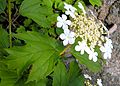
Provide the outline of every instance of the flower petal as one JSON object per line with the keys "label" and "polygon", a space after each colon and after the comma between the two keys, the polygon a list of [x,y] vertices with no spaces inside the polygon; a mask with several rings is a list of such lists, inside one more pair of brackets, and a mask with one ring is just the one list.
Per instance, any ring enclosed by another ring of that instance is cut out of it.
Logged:
{"label": "flower petal", "polygon": [[70,30],[68,29],[64,29],[64,32],[66,36],[69,36]]}
{"label": "flower petal", "polygon": [[102,52],[105,52],[106,50],[104,46],[101,46],[100,49]]}
{"label": "flower petal", "polygon": [[105,58],[103,59],[107,59],[108,55],[107,53],[104,53],[103,57]]}
{"label": "flower petal", "polygon": [[62,18],[63,20],[67,20],[67,16],[64,14],[62,14]]}
{"label": "flower petal", "polygon": [[84,50],[82,49],[81,51],[81,55],[83,55],[84,54]]}
{"label": "flower petal", "polygon": [[63,42],[63,44],[65,47],[68,43],[68,40],[66,38]]}
{"label": "flower petal", "polygon": [[66,37],[64,33],[63,32],[60,36],[60,37],[63,41]]}
{"label": "flower petal", "polygon": [[89,47],[87,46],[85,49],[85,50],[89,55],[91,52],[91,51]]}
{"label": "flower petal", "polygon": [[58,21],[62,22],[63,20],[59,15],[57,18],[57,22]]}
{"label": "flower petal", "polygon": [[63,25],[63,30],[68,29],[68,25],[64,24]]}
{"label": "flower petal", "polygon": [[58,28],[62,27],[62,22],[57,22],[57,27],[60,27]]}
{"label": "flower petal", "polygon": [[87,79],[93,80],[92,79],[88,74],[84,74],[84,77]]}
{"label": "flower petal", "polygon": [[94,52],[95,56],[98,56],[98,53],[96,52]]}
{"label": "flower petal", "polygon": [[93,60],[91,59],[93,58],[91,54],[89,54],[89,60]]}
{"label": "flower petal", "polygon": [[111,59],[111,54],[110,52],[108,58]]}
{"label": "flower petal", "polygon": [[86,13],[86,12],[82,4],[79,2],[78,5],[78,7],[82,10],[85,15]]}
{"label": "flower petal", "polygon": [[93,59],[94,63],[95,62],[97,61],[97,57],[95,56]]}
{"label": "flower petal", "polygon": [[68,15],[70,14],[70,11],[65,11],[65,14]]}
{"label": "flower petal", "polygon": [[75,33],[71,31],[69,35],[69,37],[75,37]]}
{"label": "flower petal", "polygon": [[71,12],[74,13],[76,11],[74,10],[78,10],[76,8],[71,5],[70,8]]}
{"label": "flower petal", "polygon": [[97,79],[97,85],[100,86],[104,86],[102,84],[102,80],[101,79]]}
{"label": "flower petal", "polygon": [[72,18],[76,18],[76,15],[75,17],[74,13],[71,12],[69,13]]}
{"label": "flower petal", "polygon": [[68,20],[64,22],[68,25],[71,25],[71,21],[69,20]]}
{"label": "flower petal", "polygon": [[78,45],[76,45],[75,48],[76,51],[80,51],[81,49],[82,48]]}
{"label": "flower petal", "polygon": [[75,38],[70,38],[69,40],[69,44],[74,44],[75,40]]}
{"label": "flower petal", "polygon": [[67,10],[69,10],[70,7],[71,6],[66,3],[64,3],[65,6],[63,7]]}

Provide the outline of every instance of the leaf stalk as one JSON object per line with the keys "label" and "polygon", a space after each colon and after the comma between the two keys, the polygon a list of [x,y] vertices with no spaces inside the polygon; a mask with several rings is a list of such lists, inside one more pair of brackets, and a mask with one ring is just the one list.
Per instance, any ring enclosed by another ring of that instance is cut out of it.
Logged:
{"label": "leaf stalk", "polygon": [[60,54],[61,57],[71,46],[72,45],[68,45],[68,46],[64,48],[64,49]]}
{"label": "leaf stalk", "polygon": [[9,37],[10,49],[12,46],[12,34],[11,27],[12,23],[11,14],[11,0],[8,0],[8,8],[9,20]]}

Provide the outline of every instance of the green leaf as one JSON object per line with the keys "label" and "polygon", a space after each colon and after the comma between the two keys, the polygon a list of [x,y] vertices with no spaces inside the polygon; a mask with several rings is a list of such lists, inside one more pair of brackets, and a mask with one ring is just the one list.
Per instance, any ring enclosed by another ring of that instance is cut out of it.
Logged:
{"label": "green leaf", "polygon": [[78,10],[76,11],[81,14],[82,13],[84,12],[78,7],[78,2],[79,2],[83,5],[85,10],[86,10],[86,6],[84,2],[82,1],[84,0],[78,0],[74,3],[74,7]]}
{"label": "green leaf", "polygon": [[20,47],[14,47],[10,49],[6,49],[9,54],[10,54],[7,60],[5,61],[8,65],[10,69],[17,69],[18,76],[19,75],[20,75],[32,65],[28,78],[27,83],[31,81],[39,81],[39,80],[44,78],[52,72],[54,67],[54,63],[59,56],[58,56],[61,51],[62,51],[63,47],[55,40],[46,36],[40,34],[36,32],[28,32],[24,33],[20,33],[14,36],[20,39],[25,41],[27,45]]}
{"label": "green leaf", "polygon": [[62,29],[60,28],[56,28],[56,34],[59,35],[62,33],[64,33]]}
{"label": "green leaf", "polygon": [[38,82],[33,81],[26,84],[24,79],[21,79],[17,82],[16,83],[14,86],[46,86],[46,79],[39,80]]}
{"label": "green leaf", "polygon": [[84,86],[84,80],[85,82],[84,76],[81,75],[81,73],[80,69],[78,65],[75,61],[72,61],[70,64],[70,68],[68,73],[69,85],[70,86]]}
{"label": "green leaf", "polygon": [[52,1],[50,0],[24,0],[20,7],[20,14],[27,17],[31,19],[41,26],[46,28],[51,26],[52,24],[56,22],[55,18],[56,20],[56,14],[53,13],[52,5]]}
{"label": "green leaf", "polygon": [[71,49],[71,52],[73,56],[77,59],[78,59],[79,63],[85,65],[90,71],[95,72],[99,72],[100,71],[102,67],[100,63],[99,64],[99,59],[97,62],[93,62],[93,61],[88,59],[88,54],[86,53],[82,55],[81,56],[80,52],[75,51],[75,44],[74,44]]}
{"label": "green leaf", "polygon": [[6,0],[0,0],[0,14],[3,13],[7,5]]}
{"label": "green leaf", "polygon": [[0,86],[14,86],[15,82],[16,84],[17,77],[16,73],[12,71],[6,71],[8,70],[4,71],[0,71],[1,79],[1,81]]}
{"label": "green leaf", "polygon": [[12,70],[8,70],[7,66],[4,64],[5,63],[0,60],[0,86],[12,86],[16,83],[17,79],[18,78],[17,73]]}
{"label": "green leaf", "polygon": [[72,0],[65,0],[65,2],[69,4],[73,4],[74,1]]}
{"label": "green leaf", "polygon": [[32,22],[32,20],[30,19],[25,19],[24,24],[25,27],[31,26],[30,25]]}
{"label": "green leaf", "polygon": [[19,33],[25,32],[25,27],[23,26],[19,26],[21,27],[17,28],[16,32]]}
{"label": "green leaf", "polygon": [[53,5],[55,9],[64,10],[64,2],[61,0],[52,0],[52,1],[54,4]]}
{"label": "green leaf", "polygon": [[[24,74],[25,75],[18,77],[18,76],[16,72],[14,71],[16,70],[9,70],[6,65],[1,62],[0,63],[0,67],[1,65],[0,70],[0,78],[1,82],[0,80],[0,86],[46,86],[46,83],[47,79],[43,79],[38,81],[39,82],[35,82],[35,81],[27,83],[28,84],[25,83],[26,81],[25,77],[23,77],[24,76],[27,76]],[[20,77],[22,77],[22,78],[20,80]]]}
{"label": "green leaf", "polygon": [[89,1],[93,6],[98,5],[96,6],[101,6],[102,4],[101,0],[89,0]]}
{"label": "green leaf", "polygon": [[59,61],[57,65],[54,70],[53,77],[53,86],[84,86],[84,80],[85,80],[83,76],[82,77],[80,69],[77,63],[73,61],[73,62],[70,63],[70,68],[68,72],[66,70],[65,66],[63,62]]}
{"label": "green leaf", "polygon": [[63,63],[64,62],[59,61],[57,65],[54,70],[53,81],[53,86],[68,86],[68,80],[67,82],[68,78],[67,80],[67,74],[65,66]]}
{"label": "green leaf", "polygon": [[9,46],[9,41],[8,34],[4,29],[3,30],[1,26],[0,28],[0,47],[4,48],[8,48]]}

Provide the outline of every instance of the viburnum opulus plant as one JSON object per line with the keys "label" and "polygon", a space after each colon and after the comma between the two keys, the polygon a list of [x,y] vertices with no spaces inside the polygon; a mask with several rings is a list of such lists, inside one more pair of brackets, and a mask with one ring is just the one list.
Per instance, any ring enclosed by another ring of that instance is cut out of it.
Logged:
{"label": "viburnum opulus plant", "polygon": [[78,6],[82,11],[82,13],[79,13],[76,8],[71,5],[64,3],[65,14],[63,14],[57,17],[57,27],[62,28],[64,33],[60,34],[60,37],[63,41],[63,45],[66,46],[70,44],[70,45],[75,43],[76,40],[77,42],[77,44],[74,48],[76,52],[80,52],[81,55],[83,55],[85,51],[89,56],[88,55],[89,60],[94,60],[92,61],[96,62],[98,58],[98,52],[96,51],[95,50],[96,47],[99,47],[99,49],[103,55],[104,59],[109,59],[111,58],[112,48],[113,48],[111,39],[109,37],[109,33],[108,31],[101,21],[97,20],[91,11],[91,15],[86,12],[83,6],[80,2],[78,2]]}
{"label": "viburnum opulus plant", "polygon": [[[0,0],[0,18],[0,22],[7,24],[0,25],[0,86],[89,86],[93,83],[89,82],[93,80],[91,76],[82,72],[85,70],[92,72],[99,72],[102,68],[103,63],[105,63],[104,59],[111,59],[112,48],[113,48],[111,39],[109,37],[109,33],[107,29],[101,21],[97,19],[91,11],[86,11],[82,4],[82,0],[8,0],[8,4],[5,0]],[[95,5],[100,6],[101,4],[100,0],[88,0],[93,6]],[[102,81],[99,76],[95,83],[102,86]],[[6,28],[9,27],[9,33],[4,29],[2,28]],[[9,26],[5,26],[8,24],[5,22],[9,20]],[[5,18],[9,15],[9,19]],[[15,10],[16,8],[16,12],[14,12]]]}

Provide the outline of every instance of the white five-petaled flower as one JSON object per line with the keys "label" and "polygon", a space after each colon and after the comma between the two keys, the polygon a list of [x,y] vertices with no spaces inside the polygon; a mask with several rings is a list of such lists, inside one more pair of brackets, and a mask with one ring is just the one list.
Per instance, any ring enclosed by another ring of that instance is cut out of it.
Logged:
{"label": "white five-petaled flower", "polygon": [[93,80],[92,79],[88,74],[84,74],[84,77],[87,79]]}
{"label": "white five-petaled flower", "polygon": [[83,5],[79,2],[78,3],[78,7],[82,10],[85,15],[86,13],[86,12]]}
{"label": "white five-petaled flower", "polygon": [[100,86],[104,86],[102,84],[102,80],[101,79],[97,79],[97,85]]}
{"label": "white five-petaled flower", "polygon": [[72,24],[71,23],[71,21],[69,20],[67,20],[67,16],[63,14],[62,13],[62,17],[58,16],[57,19],[58,23],[57,21],[57,27],[61,28],[62,26],[62,29],[68,29],[68,25]]}
{"label": "white five-petaled flower", "polygon": [[85,54],[83,53],[85,52],[89,54],[89,60],[92,60],[92,58],[95,63],[97,60],[98,53],[93,51],[95,50],[94,49],[90,49],[87,45],[86,41],[83,40],[82,42],[78,41],[78,44],[80,45],[76,45],[75,48],[76,51],[81,51],[81,55]]}
{"label": "white five-petaled flower", "polygon": [[103,53],[104,51],[104,56],[103,54],[104,59],[110,58],[109,59],[111,58],[112,48],[113,48],[111,39],[108,39],[106,36],[106,42],[103,47],[102,45],[100,48],[100,49]]}
{"label": "white five-petaled flower", "polygon": [[80,45],[76,45],[75,48],[76,51],[81,51],[81,55],[85,54],[84,53],[84,51],[88,51],[88,47],[86,43],[86,41],[81,41],[83,42],[78,41],[78,44]]}
{"label": "white five-petaled flower", "polygon": [[75,12],[77,9],[71,5],[70,5],[66,3],[64,3],[65,6],[64,7],[67,11],[64,12],[66,13],[64,14],[69,15],[73,18],[75,18]]}
{"label": "white five-petaled flower", "polygon": [[95,63],[97,60],[98,53],[93,51],[95,50],[93,49],[88,52],[89,56],[89,60],[92,60],[92,58]]}
{"label": "white five-petaled flower", "polygon": [[63,41],[63,45],[66,46],[68,44],[73,44],[75,41],[75,33],[69,30],[70,29],[66,29],[65,28],[64,33],[61,34],[60,37]]}

